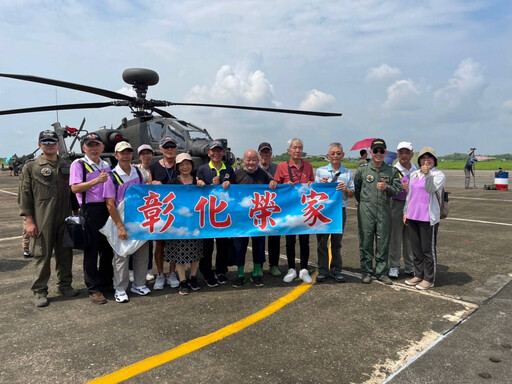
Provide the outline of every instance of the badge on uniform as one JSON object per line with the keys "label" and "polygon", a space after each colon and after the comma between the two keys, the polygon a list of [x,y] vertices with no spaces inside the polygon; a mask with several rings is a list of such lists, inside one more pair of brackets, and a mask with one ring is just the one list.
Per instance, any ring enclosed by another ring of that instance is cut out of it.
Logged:
{"label": "badge on uniform", "polygon": [[366,181],[370,183],[374,181],[374,179],[375,179],[373,175],[370,174],[366,176]]}
{"label": "badge on uniform", "polygon": [[43,167],[41,170],[41,174],[46,177],[50,176],[52,174],[52,170],[51,169],[47,167]]}

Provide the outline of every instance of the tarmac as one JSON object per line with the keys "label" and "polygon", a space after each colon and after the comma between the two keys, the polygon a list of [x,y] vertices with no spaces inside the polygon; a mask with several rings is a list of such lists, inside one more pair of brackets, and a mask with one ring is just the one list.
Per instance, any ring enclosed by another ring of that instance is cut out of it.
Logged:
{"label": "tarmac", "polygon": [[[357,223],[354,199],[350,201],[342,250],[346,285],[331,280],[306,286],[299,279],[289,284],[269,275],[265,264],[264,287],[256,288],[248,280],[243,288],[236,289],[227,284],[217,288],[206,287],[187,296],[180,296],[176,290],[167,287],[146,297],[132,297],[128,304],[116,304],[111,294],[106,305],[94,305],[89,299],[83,282],[82,253],[76,252],[74,258],[74,286],[82,292],[74,299],[57,294],[54,275],[50,282],[50,306],[36,309],[30,288],[32,275],[31,261],[23,259],[21,247],[21,221],[17,207],[17,177],[0,174],[0,326],[2,359],[0,365],[0,383],[85,383],[89,382],[168,383],[437,383],[512,383],[512,267],[510,251],[512,228],[512,192],[483,190],[483,184],[493,184],[494,172],[477,170],[476,189],[464,189],[463,171],[447,171],[447,190],[451,193],[450,216],[441,222],[438,238],[438,274],[434,288],[424,293],[406,286],[402,273],[391,287],[376,281],[367,286],[360,283]],[[316,238],[310,236],[310,273],[316,270]],[[280,270],[286,272],[284,242],[282,238]],[[228,276],[231,281],[236,277],[236,269],[231,267]],[[252,270],[248,254],[246,271]]]}

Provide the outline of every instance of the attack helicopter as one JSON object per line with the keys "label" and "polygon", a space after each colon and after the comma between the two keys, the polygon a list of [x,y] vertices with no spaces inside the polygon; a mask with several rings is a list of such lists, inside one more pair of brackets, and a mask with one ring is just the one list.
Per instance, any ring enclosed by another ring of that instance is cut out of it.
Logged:
{"label": "attack helicopter", "polygon": [[[65,104],[25,108],[0,111],[0,115],[64,110],[85,109],[94,109],[108,107],[129,107],[133,116],[132,119],[123,118],[120,125],[116,128],[104,128],[93,131],[103,139],[105,146],[102,158],[115,165],[114,148],[119,141],[128,141],[135,148],[142,144],[149,144],[154,150],[156,156],[161,156],[158,141],[165,136],[171,136],[176,140],[179,152],[188,152],[192,157],[197,167],[208,161],[208,143],[213,139],[206,130],[176,117],[161,108],[173,106],[188,106],[222,108],[317,116],[341,116],[341,113],[322,112],[220,104],[190,103],[179,103],[162,100],[146,99],[148,88],[159,83],[159,75],[151,69],[137,68],[125,69],[122,75],[123,80],[131,86],[137,96],[131,96],[103,89],[80,84],[29,75],[11,74],[0,73],[0,77],[9,78],[76,90],[101,96],[111,99],[112,101],[89,103]],[[85,118],[79,129],[63,127],[57,122],[52,124],[59,137],[60,145],[59,154],[63,157],[73,160],[84,155],[80,152],[74,152],[73,147],[78,142],[82,148],[83,139],[89,132],[84,129]],[[235,162],[235,157],[231,151],[226,138],[218,138],[226,147],[224,161],[231,165]],[[73,137],[72,145],[68,148],[64,138]]]}

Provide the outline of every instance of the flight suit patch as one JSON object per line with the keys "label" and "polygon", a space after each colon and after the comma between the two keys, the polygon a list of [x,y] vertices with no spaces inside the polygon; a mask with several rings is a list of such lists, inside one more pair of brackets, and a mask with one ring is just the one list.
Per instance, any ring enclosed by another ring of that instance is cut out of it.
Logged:
{"label": "flight suit patch", "polygon": [[374,179],[375,179],[373,175],[370,174],[366,176],[366,181],[370,183],[374,181]]}
{"label": "flight suit patch", "polygon": [[41,168],[41,171],[40,171],[43,176],[47,177],[51,175],[52,174],[52,170],[51,169],[47,167],[45,167]]}

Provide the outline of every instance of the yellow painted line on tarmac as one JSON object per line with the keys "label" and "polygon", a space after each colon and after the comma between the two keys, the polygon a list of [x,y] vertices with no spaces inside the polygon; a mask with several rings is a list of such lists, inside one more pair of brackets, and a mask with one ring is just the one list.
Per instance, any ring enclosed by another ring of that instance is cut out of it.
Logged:
{"label": "yellow painted line on tarmac", "polygon": [[[271,315],[290,303],[294,301],[312,287],[314,283],[310,284],[302,283],[291,292],[275,301],[266,307],[259,311],[238,321],[210,334],[192,340],[160,354],[150,357],[112,373],[92,380],[89,384],[107,383],[112,384],[121,382],[188,354],[221,340],[250,326]],[[315,281],[316,271],[311,278]]]}

